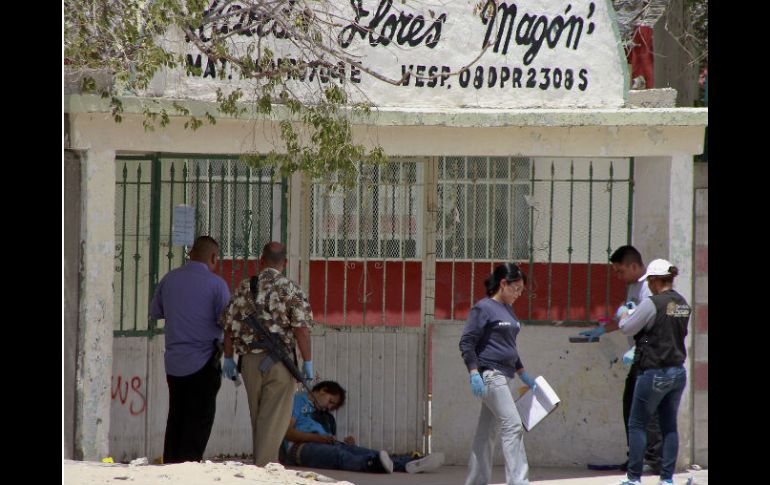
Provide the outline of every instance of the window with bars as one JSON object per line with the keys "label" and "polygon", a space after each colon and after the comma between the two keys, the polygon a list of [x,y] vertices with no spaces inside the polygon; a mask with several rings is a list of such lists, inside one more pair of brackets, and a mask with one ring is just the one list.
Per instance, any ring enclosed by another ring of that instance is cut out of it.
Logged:
{"label": "window with bars", "polygon": [[522,157],[441,157],[438,162],[438,212],[436,243],[437,259],[483,260],[502,261],[521,260],[529,258],[528,250],[530,230],[530,217],[527,202],[530,192],[531,159]]}
{"label": "window with bars", "polygon": [[311,258],[394,259],[416,259],[420,257],[423,192],[423,163],[417,160],[405,160],[401,159],[381,166],[360,166],[358,184],[354,189],[331,191],[327,184],[315,183],[312,188],[311,215]]}
{"label": "window with bars", "polygon": [[264,244],[272,239],[274,220],[272,207],[274,185],[271,168],[254,169],[237,160],[214,160],[203,159],[187,161],[189,173],[186,185],[187,201],[196,208],[196,234],[209,234],[219,242],[224,258],[258,258]]}

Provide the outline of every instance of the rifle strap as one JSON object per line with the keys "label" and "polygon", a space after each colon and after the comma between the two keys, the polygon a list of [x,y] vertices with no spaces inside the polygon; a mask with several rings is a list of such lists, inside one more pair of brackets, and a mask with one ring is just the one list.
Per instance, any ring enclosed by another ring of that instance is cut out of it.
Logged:
{"label": "rifle strap", "polygon": [[265,357],[262,361],[259,366],[260,371],[264,373],[265,373],[276,363],[272,356],[269,352],[265,352]]}

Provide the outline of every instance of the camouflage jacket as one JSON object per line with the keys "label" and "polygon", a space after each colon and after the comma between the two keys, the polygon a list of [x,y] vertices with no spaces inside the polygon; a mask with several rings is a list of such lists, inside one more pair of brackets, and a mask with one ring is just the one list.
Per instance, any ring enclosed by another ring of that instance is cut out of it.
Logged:
{"label": "camouflage jacket", "polygon": [[[302,289],[295,283],[274,269],[269,268],[258,274],[257,297],[257,302],[264,305],[262,319],[274,321],[268,330],[281,336],[288,349],[293,349],[295,344],[295,338],[291,327],[311,327],[313,318],[312,310]],[[234,293],[228,305],[223,312],[220,318],[220,324],[226,330],[231,330],[234,348],[237,354],[245,354],[250,351],[248,346],[255,338],[252,328],[244,320],[255,311],[255,305],[252,297],[249,279],[244,279]],[[265,306],[265,298],[269,294],[269,302]]]}

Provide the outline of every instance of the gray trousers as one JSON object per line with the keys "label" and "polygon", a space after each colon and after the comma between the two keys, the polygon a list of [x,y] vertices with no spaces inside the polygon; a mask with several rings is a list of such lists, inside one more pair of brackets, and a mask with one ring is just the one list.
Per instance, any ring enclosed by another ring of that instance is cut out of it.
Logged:
{"label": "gray trousers", "polygon": [[506,485],[529,485],[528,476],[528,464],[523,441],[524,430],[508,384],[509,380],[505,375],[496,370],[485,370],[482,375],[486,388],[486,394],[482,401],[482,407],[473,443],[469,464],[469,473],[464,485],[487,485],[491,479],[493,453],[498,431],[501,435],[503,456],[505,461]]}

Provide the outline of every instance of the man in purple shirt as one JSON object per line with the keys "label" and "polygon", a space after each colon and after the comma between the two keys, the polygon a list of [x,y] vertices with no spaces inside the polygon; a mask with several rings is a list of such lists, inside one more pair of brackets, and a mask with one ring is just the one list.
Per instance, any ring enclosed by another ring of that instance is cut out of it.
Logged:
{"label": "man in purple shirt", "polygon": [[210,236],[200,236],[195,241],[189,254],[190,260],[187,264],[166,274],[157,286],[150,308],[150,318],[165,319],[165,367],[169,392],[169,409],[164,442],[163,463],[176,463],[201,460],[207,444],[213,424],[216,408],[216,396],[221,385],[221,372],[220,353],[216,351],[222,339],[222,328],[218,323],[218,318],[229,301],[230,293],[225,281],[213,272],[218,262],[219,244]]}

